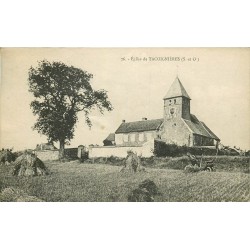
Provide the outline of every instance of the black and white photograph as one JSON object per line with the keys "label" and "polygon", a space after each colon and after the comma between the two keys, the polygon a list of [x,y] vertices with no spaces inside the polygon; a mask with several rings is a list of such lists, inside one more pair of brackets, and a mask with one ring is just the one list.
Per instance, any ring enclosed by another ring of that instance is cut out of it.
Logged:
{"label": "black and white photograph", "polygon": [[250,50],[246,48],[1,48],[1,94],[0,197],[0,202],[242,202],[250,201],[250,153],[249,86]]}
{"label": "black and white photograph", "polygon": [[10,0],[1,2],[0,66],[0,248],[5,250],[20,249],[30,250],[59,249],[99,249],[118,250],[139,249],[146,250],[159,249],[184,250],[250,249],[249,233],[250,185],[250,67],[249,4],[246,0],[232,1],[182,1],[135,1],[93,0],[53,1]]}

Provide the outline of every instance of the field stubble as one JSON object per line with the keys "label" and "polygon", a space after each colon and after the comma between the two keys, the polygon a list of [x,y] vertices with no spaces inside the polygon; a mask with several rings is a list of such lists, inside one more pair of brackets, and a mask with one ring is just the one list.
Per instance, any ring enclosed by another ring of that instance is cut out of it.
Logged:
{"label": "field stubble", "polygon": [[102,202],[107,201],[127,201],[128,194],[140,184],[143,180],[148,179],[152,180],[159,188],[161,194],[155,197],[155,201],[185,202],[186,201],[208,201],[212,202],[223,201],[250,201],[250,175],[242,172],[209,172],[185,173],[181,170],[167,169],[146,168],[146,172],[140,172],[133,174],[128,172],[120,173],[121,166],[114,166],[103,164],[87,164],[76,161],[63,163],[54,161],[45,163],[51,171],[51,175],[36,177],[16,177],[11,175],[11,170],[10,166],[0,166],[0,178],[2,189],[6,187],[13,187],[22,190],[28,194],[39,198],[45,201],[68,201],[79,202],[83,201],[87,202],[96,201]]}

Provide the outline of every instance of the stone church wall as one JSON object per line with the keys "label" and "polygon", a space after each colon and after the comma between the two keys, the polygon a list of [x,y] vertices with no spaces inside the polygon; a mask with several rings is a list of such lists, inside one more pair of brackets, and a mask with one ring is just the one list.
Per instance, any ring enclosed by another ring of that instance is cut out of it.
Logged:
{"label": "stone church wall", "polygon": [[192,134],[187,127],[185,123],[182,119],[172,119],[170,120],[166,120],[164,126],[164,131],[163,129],[162,139],[167,142],[165,143],[173,144],[173,143],[181,146],[184,145],[189,146],[193,146],[193,138]]}

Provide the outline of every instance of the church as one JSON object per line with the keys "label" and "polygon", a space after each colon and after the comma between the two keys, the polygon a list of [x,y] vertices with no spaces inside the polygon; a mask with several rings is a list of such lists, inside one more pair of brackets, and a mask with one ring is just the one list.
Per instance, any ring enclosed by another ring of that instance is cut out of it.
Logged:
{"label": "church", "polygon": [[199,146],[200,147],[217,147],[220,140],[208,127],[205,123],[201,121],[194,115],[190,111],[190,105],[191,99],[178,77],[177,76],[167,93],[163,99],[164,106],[163,107],[163,117],[158,119],[149,120],[144,117],[141,121],[127,122],[124,119],[115,132],[110,134],[103,142],[105,146],[128,147],[135,147],[141,146],[149,141],[155,140],[155,139],[163,141],[169,144],[174,144],[182,146],[185,145],[191,147]]}

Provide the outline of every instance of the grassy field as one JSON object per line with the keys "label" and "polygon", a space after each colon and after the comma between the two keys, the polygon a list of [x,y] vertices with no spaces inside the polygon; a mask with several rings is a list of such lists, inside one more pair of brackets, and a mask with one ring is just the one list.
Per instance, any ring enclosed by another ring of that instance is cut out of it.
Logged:
{"label": "grassy field", "polygon": [[37,197],[45,201],[52,201],[56,202],[63,201],[97,201],[101,202],[110,201],[127,201],[128,194],[135,188],[137,188],[139,183],[146,179],[150,179],[154,181],[159,188],[161,194],[155,197],[155,201],[178,201],[209,201],[213,202],[222,201],[250,201],[250,174],[239,172],[211,172],[185,173],[181,170],[148,168],[143,172],[133,174],[128,172],[120,173],[121,166],[113,166],[105,164],[86,164],[76,161],[63,163],[54,161],[56,162],[45,162],[51,172],[49,176],[35,177],[15,177],[11,175],[11,166],[0,166],[0,180],[2,188],[13,187],[21,190],[29,195]]}

